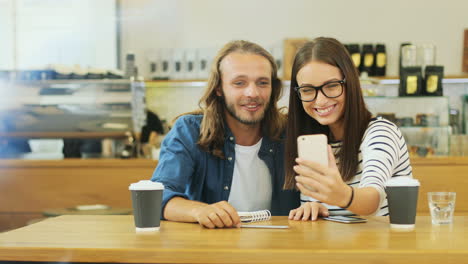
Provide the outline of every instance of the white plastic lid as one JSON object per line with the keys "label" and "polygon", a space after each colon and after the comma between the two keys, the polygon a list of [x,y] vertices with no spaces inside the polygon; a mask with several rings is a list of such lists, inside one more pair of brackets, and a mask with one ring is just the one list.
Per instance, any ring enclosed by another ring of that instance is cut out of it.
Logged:
{"label": "white plastic lid", "polygon": [[396,187],[397,186],[420,186],[420,184],[418,180],[408,176],[399,176],[397,177],[391,178],[391,179],[387,181],[386,186]]}
{"label": "white plastic lid", "polygon": [[129,189],[130,190],[164,190],[164,186],[163,184],[158,182],[154,182],[150,180],[142,180],[138,182],[130,184]]}

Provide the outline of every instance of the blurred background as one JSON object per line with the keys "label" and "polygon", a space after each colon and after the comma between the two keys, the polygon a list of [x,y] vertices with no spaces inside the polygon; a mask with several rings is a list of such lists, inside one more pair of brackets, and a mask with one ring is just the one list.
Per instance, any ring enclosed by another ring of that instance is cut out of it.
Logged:
{"label": "blurred background", "polygon": [[445,1],[382,1],[360,0],[351,1],[267,0],[248,1],[184,0],[0,0],[0,157],[28,159],[95,158],[125,158],[134,157],[157,158],[159,145],[173,118],[182,113],[196,109],[208,75],[211,61],[219,48],[230,40],[243,39],[258,43],[270,51],[280,67],[278,73],[284,81],[284,95],[280,102],[281,107],[287,105],[291,61],[298,47],[307,40],[320,36],[335,37],[346,45],[360,73],[365,99],[374,115],[382,115],[400,125],[412,149],[412,156],[468,156],[466,132],[468,81],[468,32],[467,1],[459,0]]}

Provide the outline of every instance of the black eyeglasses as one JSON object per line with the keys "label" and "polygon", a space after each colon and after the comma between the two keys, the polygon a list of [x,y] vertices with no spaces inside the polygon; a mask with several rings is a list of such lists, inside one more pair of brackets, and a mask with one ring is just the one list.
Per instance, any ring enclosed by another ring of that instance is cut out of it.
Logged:
{"label": "black eyeglasses", "polygon": [[309,102],[314,101],[317,97],[319,91],[321,91],[323,95],[329,98],[335,98],[340,96],[343,92],[343,87],[347,80],[344,79],[339,81],[334,81],[328,82],[320,86],[305,85],[303,86],[293,88],[297,93],[300,100],[305,102]]}

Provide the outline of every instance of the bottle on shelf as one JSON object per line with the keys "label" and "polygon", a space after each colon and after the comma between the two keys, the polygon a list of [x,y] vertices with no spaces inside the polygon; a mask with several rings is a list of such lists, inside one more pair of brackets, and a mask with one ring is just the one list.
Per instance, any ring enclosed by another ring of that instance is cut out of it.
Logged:
{"label": "bottle on shelf", "polygon": [[432,96],[442,96],[443,94],[442,80],[444,76],[444,67],[442,66],[429,65],[425,67],[424,84],[423,94],[425,95]]}
{"label": "bottle on shelf", "polygon": [[[404,65],[404,56],[408,57],[407,54],[403,54],[405,50],[404,47],[406,46],[413,45],[409,42],[403,42],[405,43],[401,43],[400,47],[399,60],[399,75],[401,75],[402,70],[401,70]],[[416,55],[415,53],[414,56]],[[411,65],[414,66],[416,65]]]}
{"label": "bottle on shelf", "polygon": [[363,44],[361,59],[360,69],[361,75],[363,72],[367,72],[368,76],[374,76],[373,68],[374,62],[374,48],[372,44]]}
{"label": "bottle on shelf", "polygon": [[126,62],[125,73],[124,77],[127,79],[129,79],[136,76],[135,55],[132,53],[128,53],[126,56]]}
{"label": "bottle on shelf", "polygon": [[415,66],[410,67],[402,67],[400,74],[399,96],[418,96],[422,94],[422,76],[421,67]]}
{"label": "bottle on shelf", "polygon": [[384,44],[377,44],[375,50],[375,58],[373,67],[374,75],[375,76],[385,76],[386,74],[387,57],[386,54],[386,48]]}
{"label": "bottle on shelf", "polygon": [[359,44],[348,44],[347,46],[349,53],[356,68],[358,69],[360,68],[361,60],[361,53]]}

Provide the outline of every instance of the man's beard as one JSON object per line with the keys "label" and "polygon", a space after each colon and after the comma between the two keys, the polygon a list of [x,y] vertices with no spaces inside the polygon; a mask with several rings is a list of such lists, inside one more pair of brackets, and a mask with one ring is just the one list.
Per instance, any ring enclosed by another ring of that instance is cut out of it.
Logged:
{"label": "man's beard", "polygon": [[[262,122],[264,118],[266,110],[266,108],[263,108],[261,115],[257,118],[253,119],[243,119],[236,111],[236,109],[234,103],[230,103],[226,102],[224,95],[222,98],[225,106],[225,108],[230,115],[235,119],[241,123],[245,125],[253,126]],[[258,102],[253,100],[248,102],[247,103],[254,101],[253,102],[259,103]]]}

